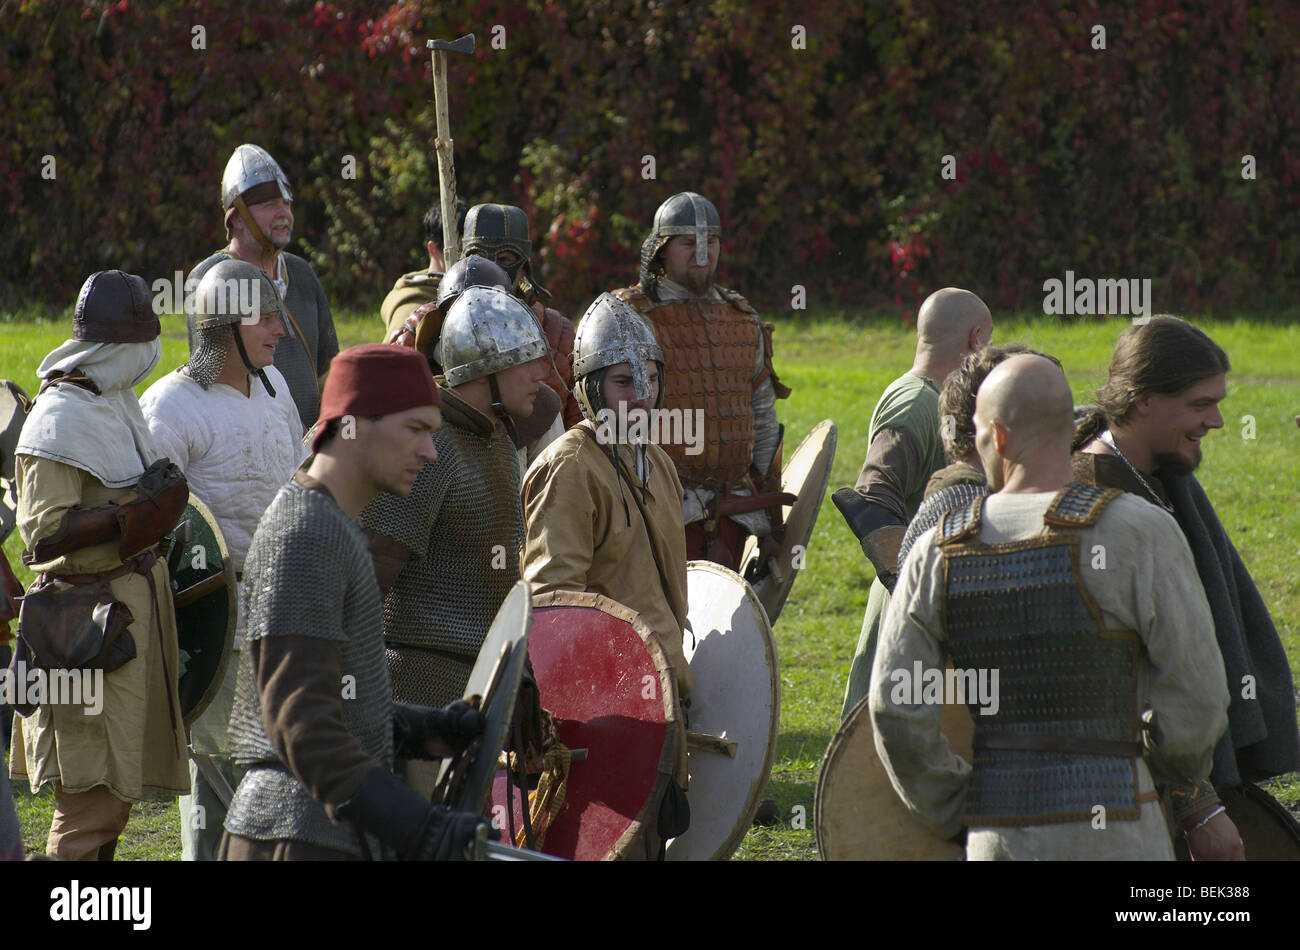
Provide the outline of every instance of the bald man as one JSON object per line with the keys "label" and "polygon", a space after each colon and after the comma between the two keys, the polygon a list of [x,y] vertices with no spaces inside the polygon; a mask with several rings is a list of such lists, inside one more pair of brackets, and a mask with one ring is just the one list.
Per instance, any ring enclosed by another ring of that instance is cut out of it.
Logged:
{"label": "bald man", "polygon": [[853,660],[842,710],[842,718],[866,695],[877,634],[896,575],[899,549],[906,529],[923,500],[925,487],[932,474],[947,464],[940,435],[941,427],[938,411],[939,390],[947,376],[956,370],[965,356],[991,341],[993,319],[987,306],[972,291],[946,287],[931,294],[918,310],[916,351],[912,368],[886,388],[875,408],[869,427],[866,459],[855,488],[836,491],[832,497],[876,571]]}
{"label": "bald man", "polygon": [[[916,817],[945,839],[965,833],[967,859],[1173,860],[1174,854],[1154,784],[1199,783],[1209,774],[1215,744],[1227,725],[1227,693],[1207,602],[1198,584],[1191,553],[1172,517],[1132,495],[1072,482],[1070,447],[1073,428],[1071,391],[1059,367],[1038,355],[1013,356],[991,372],[979,390],[975,413],[976,447],[994,493],[946,516],[917,542],[904,564],[886,615],[872,673],[869,707],[877,748],[901,799]],[[975,722],[973,765],[953,754],[939,729],[942,702],[969,702]],[[1216,816],[1209,810],[1187,826],[1190,845]]]}

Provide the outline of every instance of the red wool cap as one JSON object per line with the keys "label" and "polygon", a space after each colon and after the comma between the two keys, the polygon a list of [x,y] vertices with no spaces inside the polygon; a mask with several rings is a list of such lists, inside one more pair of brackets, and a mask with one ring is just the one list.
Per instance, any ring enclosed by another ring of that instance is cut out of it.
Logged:
{"label": "red wool cap", "polygon": [[312,446],[316,450],[328,423],[348,415],[366,417],[383,416],[422,406],[440,406],[440,396],[426,358],[416,350],[387,344],[375,343],[354,346],[337,355],[331,363],[321,399],[321,407]]}

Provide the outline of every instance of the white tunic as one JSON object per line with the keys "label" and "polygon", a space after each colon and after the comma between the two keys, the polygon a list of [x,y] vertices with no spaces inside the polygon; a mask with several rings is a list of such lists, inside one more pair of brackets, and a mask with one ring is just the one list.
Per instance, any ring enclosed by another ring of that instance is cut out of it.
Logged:
{"label": "white tunic", "polygon": [[250,379],[250,393],[247,397],[228,385],[217,383],[207,390],[178,370],[153,383],[140,402],[158,451],[175,462],[185,474],[191,491],[211,509],[226,539],[236,571],[241,571],[251,538],[264,511],[307,454],[300,419],[283,376],[271,365],[264,370],[277,394],[273,400],[257,378]]}

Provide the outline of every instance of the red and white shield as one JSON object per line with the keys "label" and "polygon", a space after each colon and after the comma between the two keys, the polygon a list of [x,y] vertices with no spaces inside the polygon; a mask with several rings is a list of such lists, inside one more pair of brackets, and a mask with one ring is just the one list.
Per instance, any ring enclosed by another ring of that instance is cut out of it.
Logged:
{"label": "red and white shield", "polygon": [[[561,591],[534,597],[529,652],[543,707],[552,715],[561,743],[574,753],[561,805],[536,846],[541,852],[575,860],[620,859],[639,837],[643,823],[656,823],[658,804],[670,778],[677,752],[676,689],[671,669],[657,638],[633,610],[594,593]],[[516,828],[522,821],[517,796],[509,796],[505,773],[499,773],[493,788],[493,813],[501,815],[509,800]]]}

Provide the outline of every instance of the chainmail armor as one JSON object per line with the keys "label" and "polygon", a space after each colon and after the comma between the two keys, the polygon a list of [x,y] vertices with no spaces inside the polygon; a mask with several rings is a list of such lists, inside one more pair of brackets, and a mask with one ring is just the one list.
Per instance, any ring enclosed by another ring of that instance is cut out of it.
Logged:
{"label": "chainmail armor", "polygon": [[909,524],[900,547],[898,559],[898,569],[900,573],[911,549],[924,533],[937,525],[944,514],[950,511],[969,510],[976,499],[981,499],[989,493],[988,485],[965,482],[945,487],[926,498]]}
{"label": "chainmail armor", "polygon": [[[1136,743],[1140,735],[1137,713],[1137,673],[1140,645],[1135,632],[1105,630],[1079,575],[1077,526],[1093,523],[1113,496],[1096,488],[1085,498],[1072,486],[1047,509],[1044,534],[1023,541],[988,545],[978,541],[981,501],[971,503],[942,541],[945,583],[944,624],[954,667],[960,670],[999,670],[999,709],[994,715],[975,714],[975,756],[967,794],[965,820],[969,827],[1030,825],[1091,820],[1096,805],[1104,806],[1109,820],[1138,820],[1139,810],[1136,759],[1120,754],[1085,754],[998,747],[999,736],[1047,736]],[[1062,516],[1073,526],[1060,526]]]}
{"label": "chainmail armor", "polygon": [[[247,641],[282,635],[321,637],[339,642],[342,675],[351,688],[342,701],[343,721],[367,752],[390,771],[394,764],[390,684],[382,639],[380,596],[365,536],[328,495],[291,480],[282,487],[260,522],[245,563],[245,573],[252,582],[241,585],[241,596],[248,620]],[[323,808],[278,757],[265,731],[260,700],[253,680],[250,649],[242,653],[229,734],[233,759],[250,771],[240,783],[225,820],[225,830],[257,840],[289,839],[307,842],[360,857],[363,853],[354,827],[332,822]],[[366,836],[372,856],[384,854],[378,839]],[[342,612],[336,609],[341,587]]]}
{"label": "chainmail armor", "polygon": [[195,347],[187,364],[189,376],[206,391],[217,381],[225,367],[226,356],[233,341],[233,327],[230,323],[194,331]]}
{"label": "chainmail armor", "polygon": [[383,601],[383,624],[395,700],[439,706],[462,696],[483,641],[496,614],[519,575],[519,559],[524,533],[516,452],[503,427],[471,407],[450,390],[443,389],[443,426],[433,436],[439,459],[424,466],[408,498],[382,492],[360,515],[366,529],[396,540],[413,553]]}

